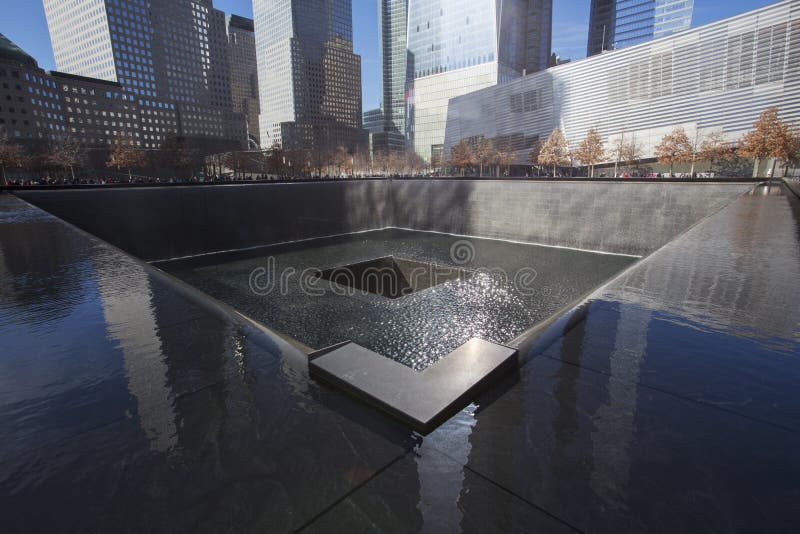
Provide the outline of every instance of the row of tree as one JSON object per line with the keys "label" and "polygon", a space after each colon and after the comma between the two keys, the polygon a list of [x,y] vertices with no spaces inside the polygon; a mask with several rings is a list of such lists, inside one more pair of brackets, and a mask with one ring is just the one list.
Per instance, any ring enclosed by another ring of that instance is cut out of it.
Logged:
{"label": "row of tree", "polygon": [[137,146],[131,137],[120,136],[109,147],[87,148],[70,137],[32,145],[24,145],[0,136],[0,166],[4,183],[6,168],[20,168],[29,171],[49,172],[54,169],[61,169],[75,180],[76,169],[86,167],[89,154],[95,159],[106,158],[93,164],[127,173],[130,180],[134,171],[153,168],[170,169],[176,177],[188,177],[202,168],[207,176],[218,176],[232,171],[234,179],[255,175],[306,176],[334,176],[362,174],[406,175],[419,173],[427,169],[428,164],[414,152],[378,151],[371,157],[365,150],[353,150],[339,144],[328,148],[298,149],[284,149],[277,145],[263,151],[231,151],[203,157],[198,147],[185,138],[169,136],[158,150],[144,150]]}
{"label": "row of tree", "polygon": [[83,150],[79,144],[70,139],[60,139],[28,149],[27,147],[12,141],[4,135],[0,137],[0,175],[4,185],[6,181],[6,169],[10,167],[15,168],[42,168],[51,167],[62,168],[69,171],[73,178],[75,177],[75,168],[80,162],[83,155]]}
{"label": "row of tree", "polygon": [[[655,156],[660,164],[669,165],[671,176],[677,163],[690,165],[690,174],[694,175],[696,162],[706,162],[714,168],[741,157],[754,159],[753,177],[757,175],[760,164],[765,159],[772,159],[770,175],[774,174],[776,163],[781,162],[786,170],[792,166],[800,166],[800,133],[779,118],[778,109],[773,107],[764,111],[751,129],[737,143],[730,143],[722,129],[703,135],[699,133],[691,138],[682,127],[677,127],[663,137],[655,149]],[[556,128],[544,142],[536,142],[529,153],[528,164],[552,170],[552,175],[556,177],[559,168],[572,167],[577,163],[586,168],[590,177],[594,177],[595,165],[614,161],[614,177],[619,176],[620,166],[634,166],[643,160],[644,148],[634,134],[622,134],[611,141],[606,148],[597,129],[590,129],[585,137],[575,148],[571,148],[561,129]],[[479,166],[481,175],[486,164],[511,165],[516,156],[512,150],[495,148],[491,139],[463,139],[452,148],[449,163],[454,167],[460,168],[463,176],[464,169]]]}
{"label": "row of tree", "polygon": [[157,167],[172,169],[176,177],[191,174],[202,162],[199,148],[195,146],[187,139],[174,136],[168,137],[158,150],[144,150],[136,146],[132,138],[120,135],[109,147],[86,147],[75,139],[69,136],[46,141],[22,144],[0,135],[0,175],[6,184],[6,168],[19,168],[28,171],[49,172],[58,168],[66,173],[74,180],[76,176],[76,169],[100,165],[118,172],[126,172],[131,180],[133,170],[138,169]]}
{"label": "row of tree", "polygon": [[414,152],[378,151],[371,157],[368,152],[339,145],[328,148],[296,149],[283,149],[277,144],[264,151],[238,151],[210,156],[206,159],[207,172],[211,174],[220,174],[226,169],[232,171],[234,177],[249,174],[263,174],[287,176],[329,176],[378,174],[391,175],[411,175],[421,172],[427,168],[427,163]]}
{"label": "row of tree", "polygon": [[[173,136],[166,139],[159,150],[146,151],[136,146],[131,137],[121,136],[108,147],[101,148],[107,156],[104,165],[119,172],[126,171],[130,180],[133,170],[157,166],[172,169],[176,177],[187,177],[204,166],[207,175],[221,175],[224,169],[231,169],[235,177],[250,174],[268,174],[290,176],[361,174],[410,175],[424,171],[429,165],[414,152],[378,151],[371,157],[366,151],[349,149],[341,145],[324,148],[285,150],[276,145],[265,151],[235,151],[202,158],[199,149],[187,139]],[[771,176],[780,161],[786,170],[791,166],[800,166],[800,133],[779,118],[778,109],[773,107],[764,111],[751,129],[737,143],[729,143],[723,130],[691,137],[681,126],[674,129],[655,146],[655,156],[659,163],[669,166],[671,175],[676,164],[689,164],[694,175],[696,161],[708,162],[712,168],[741,157],[752,158],[754,162],[753,175],[757,175],[761,161],[772,158]],[[614,161],[614,176],[618,176],[620,166],[634,166],[643,159],[644,148],[634,135],[621,134],[605,146],[598,131],[591,128],[577,147],[571,148],[562,131],[557,127],[543,143],[537,141],[531,149],[527,163],[552,170],[554,177],[560,167],[574,167],[577,162],[587,169],[592,178],[597,164]],[[4,184],[6,167],[34,169],[60,168],[75,178],[75,168],[85,164],[87,149],[70,136],[30,148],[0,136],[0,167]],[[504,167],[508,173],[517,153],[509,141],[478,137],[462,140],[451,148],[448,164],[464,172],[475,167],[482,176],[487,169],[499,176]]]}
{"label": "row of tree", "polygon": [[451,148],[449,164],[460,169],[462,176],[467,168],[478,167],[481,177],[487,167],[492,168],[498,175],[503,167],[509,168],[513,162],[516,155],[509,143],[494,140],[483,137],[468,139],[463,139]]}

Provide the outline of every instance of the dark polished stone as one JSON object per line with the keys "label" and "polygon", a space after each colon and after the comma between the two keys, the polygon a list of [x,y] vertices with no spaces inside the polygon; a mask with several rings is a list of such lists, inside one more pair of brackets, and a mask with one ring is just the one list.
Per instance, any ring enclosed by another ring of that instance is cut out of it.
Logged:
{"label": "dark polished stone", "polygon": [[[800,492],[798,366],[798,265],[800,257],[800,206],[796,198],[745,196],[699,224],[595,295],[549,344],[528,355],[524,364],[426,437],[411,436],[406,428],[361,402],[309,379],[305,356],[290,344],[117,250],[10,196],[0,195],[0,520],[3,532],[283,532],[305,527],[320,532],[403,531],[528,532],[575,528],[587,532],[798,532]],[[422,188],[418,201],[444,214],[455,227],[491,231],[489,212],[447,209],[457,197],[426,198]],[[659,220],[656,234],[691,224],[703,200],[700,194],[673,224]],[[680,199],[664,194],[647,206],[671,206]],[[627,218],[626,232],[641,238],[648,230],[629,227],[639,212]],[[323,219],[301,223],[302,231],[324,228]],[[240,239],[251,239],[259,230],[241,229]],[[575,199],[553,213],[577,208]],[[232,192],[225,209],[239,204]],[[598,235],[590,228],[575,239]]]}
{"label": "dark polished stone", "polygon": [[357,487],[413,445],[408,430],[355,401],[315,384],[308,378],[304,355],[283,341],[214,306],[153,270],[9,196],[0,196],[0,243],[2,278],[0,312],[0,431],[4,437],[0,458],[0,518],[4,532],[87,531],[163,532],[196,531],[291,531]]}
{"label": "dark polished stone", "polygon": [[340,532],[356,533],[379,532],[405,533],[430,532],[448,533],[457,532],[481,534],[492,533],[563,533],[576,532],[573,528],[471,471],[432,448],[418,454],[410,453],[395,463],[312,523],[304,532],[315,533]]}
{"label": "dark polished stone", "polygon": [[792,196],[745,196],[624,274],[591,303],[583,326],[565,337],[575,347],[569,350],[553,348],[545,354],[627,380],[787,428],[800,430],[800,319],[800,225],[795,214],[800,212],[800,200]]}
{"label": "dark polished stone", "polygon": [[[800,497],[800,463],[796,455],[800,442],[798,434],[564,362],[540,356],[521,367],[521,378],[498,398],[476,399],[477,411],[461,413],[426,437],[421,449],[433,448],[583,531],[600,532],[795,532],[800,524],[794,505]],[[571,344],[569,338],[558,343]]]}
{"label": "dark polished stone", "polygon": [[520,180],[367,180],[357,181],[152,188],[91,189],[67,191],[17,191],[20,196],[139,257],[152,261],[390,227],[546,244],[637,255],[649,253],[751,188],[752,184],[607,183],[599,182],[532,182]]}
{"label": "dark polished stone", "polygon": [[312,375],[367,401],[423,433],[429,432],[445,419],[467,404],[475,394],[489,387],[517,365],[517,350],[476,338],[475,337],[423,371],[419,372],[351,342],[309,361],[309,369]]}

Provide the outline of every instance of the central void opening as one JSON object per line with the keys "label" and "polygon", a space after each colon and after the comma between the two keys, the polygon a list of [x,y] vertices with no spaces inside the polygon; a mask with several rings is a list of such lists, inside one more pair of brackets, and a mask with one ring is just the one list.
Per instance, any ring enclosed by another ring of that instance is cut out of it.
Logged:
{"label": "central void opening", "polygon": [[181,279],[273,329],[317,350],[346,340],[420,371],[474,337],[503,345],[633,263],[637,258],[511,242],[397,229],[386,229],[250,250],[158,265]]}
{"label": "central void opening", "polygon": [[318,277],[345,287],[376,294],[391,299],[395,299],[451,281],[470,278],[472,272],[464,269],[438,264],[391,256],[387,256],[319,271]]}

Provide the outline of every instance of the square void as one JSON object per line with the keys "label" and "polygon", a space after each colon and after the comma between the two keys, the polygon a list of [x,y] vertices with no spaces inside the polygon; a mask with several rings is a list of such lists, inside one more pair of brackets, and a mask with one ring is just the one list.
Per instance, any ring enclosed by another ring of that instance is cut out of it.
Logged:
{"label": "square void", "polygon": [[368,292],[392,299],[396,299],[449,281],[469,278],[473,272],[456,267],[387,256],[371,260],[332,268],[318,272],[319,277],[346,287]]}

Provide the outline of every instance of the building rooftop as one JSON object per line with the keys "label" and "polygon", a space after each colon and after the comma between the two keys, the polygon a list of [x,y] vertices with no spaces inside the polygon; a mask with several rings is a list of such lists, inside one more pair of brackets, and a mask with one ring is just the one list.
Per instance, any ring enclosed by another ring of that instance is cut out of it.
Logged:
{"label": "building rooftop", "polygon": [[228,15],[228,22],[229,26],[231,26],[242,29],[247,31],[254,32],[254,23],[253,19],[248,18],[233,14]]}
{"label": "building rooftop", "polygon": [[117,88],[122,87],[120,83],[112,81],[90,77],[56,71],[48,71],[49,75],[56,78],[59,78],[97,84],[106,85]]}
{"label": "building rooftop", "polygon": [[0,32],[0,59],[16,62],[33,67],[38,67],[37,61]]}

